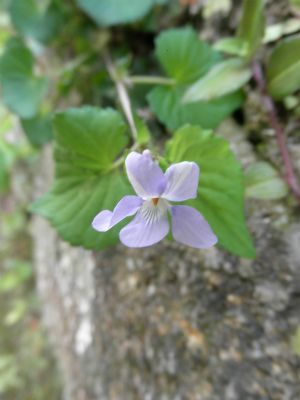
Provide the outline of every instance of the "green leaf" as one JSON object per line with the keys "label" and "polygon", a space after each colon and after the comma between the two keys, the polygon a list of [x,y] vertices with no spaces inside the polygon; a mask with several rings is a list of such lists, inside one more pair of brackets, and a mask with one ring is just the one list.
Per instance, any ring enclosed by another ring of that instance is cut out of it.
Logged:
{"label": "green leaf", "polygon": [[46,93],[47,87],[47,81],[45,78],[37,77],[33,74],[34,60],[32,54],[23,43],[22,41],[15,38],[8,41],[4,52],[0,59],[0,82],[2,86],[2,94],[4,102],[9,109],[23,118],[31,118],[36,114],[40,104]]}
{"label": "green leaf", "polygon": [[245,57],[247,54],[248,50],[248,46],[247,42],[239,38],[235,37],[229,37],[220,40],[214,45],[214,49],[218,51],[223,52],[227,54],[240,56],[241,57]]}
{"label": "green leaf", "polygon": [[248,48],[247,54],[250,58],[252,56],[261,44],[264,36],[265,27],[264,6],[264,0],[243,0],[243,11],[241,20],[239,26],[237,36],[240,40],[247,42]]}
{"label": "green leaf", "polygon": [[247,64],[242,60],[238,58],[232,58],[217,64],[203,77],[190,86],[185,93],[182,100],[185,103],[200,101],[209,101],[233,92],[244,86],[249,80],[251,76],[251,71]]}
{"label": "green leaf", "polygon": [[47,143],[52,140],[53,136],[52,126],[51,121],[51,114],[44,116],[39,116],[29,119],[22,119],[21,122],[24,131],[30,143],[34,146],[39,147]]}
{"label": "green leaf", "polygon": [[126,194],[131,194],[132,190],[123,172],[114,168],[113,162],[127,144],[129,139],[125,132],[126,126],[119,113],[111,109],[100,109],[92,107],[84,107],[77,109],[71,109],[57,114],[54,119],[54,129],[56,144],[55,156],[56,166],[56,174],[54,184],[49,192],[32,206],[32,211],[36,212],[49,219],[62,238],[74,245],[80,245],[90,249],[100,249],[116,243],[118,239],[119,226],[104,234],[94,231],[91,226],[91,222],[98,212],[105,209],[113,209],[119,200]]}
{"label": "green leaf", "polygon": [[147,96],[152,111],[156,114],[160,121],[167,125],[170,130],[176,129],[187,123],[200,125],[204,128],[212,129],[216,127],[228,116],[235,110],[240,107],[244,99],[243,93],[239,92],[234,93],[209,102],[200,101],[187,104],[182,104],[182,97],[186,89],[185,85],[178,87],[156,87]]}
{"label": "green leaf", "polygon": [[145,122],[140,118],[136,115],[134,117],[135,123],[137,130],[137,143],[141,145],[145,145],[150,141],[151,137],[150,131],[149,130]]}
{"label": "green leaf", "polygon": [[272,52],[268,60],[266,72],[267,72],[268,90],[272,97],[276,99],[280,99],[292,93],[300,88],[300,36],[296,36],[280,42]]}
{"label": "green leaf", "polygon": [[127,1],[121,0],[77,0],[78,6],[84,11],[101,26],[108,26],[113,25],[133,22],[142,18],[150,11],[151,7],[155,4],[155,0],[131,0],[129,5]]}
{"label": "green leaf", "polygon": [[39,0],[12,0],[10,11],[11,19],[14,26],[21,35],[31,37],[43,43],[48,43],[59,31],[63,27],[64,18],[61,7],[61,3],[55,0],[52,0],[46,9],[42,10]]}
{"label": "green leaf", "polygon": [[207,72],[212,65],[219,61],[220,57],[218,53],[213,50],[210,46],[200,40],[194,30],[188,27],[184,28],[180,28],[167,30],[161,33],[157,38],[155,44],[156,50],[156,55],[164,69],[166,73],[180,83],[189,83],[194,81]]}
{"label": "green leaf", "polygon": [[209,131],[205,131],[196,126],[185,126],[176,132],[174,138],[169,142],[167,150],[167,157],[170,162],[193,161],[199,165],[201,173],[197,199],[189,201],[190,205],[194,207],[200,211],[208,221],[218,238],[220,244],[234,254],[247,258],[255,258],[255,251],[246,224],[244,212],[244,189],[242,172],[239,163],[230,149],[227,141],[220,137],[214,135]]}
{"label": "green leaf", "polygon": [[197,102],[193,104],[182,104],[182,96],[186,89],[186,84],[193,82],[202,76],[215,64],[220,60],[219,54],[212,49],[206,44],[200,41],[195,31],[188,27],[168,30],[160,34],[156,41],[156,54],[167,74],[178,82],[174,86],[166,87],[156,87],[149,93],[148,98],[152,111],[157,115],[159,119],[171,129],[175,129],[186,123],[200,124],[206,128],[211,128],[215,127],[225,118],[241,105],[243,98],[242,93],[234,93],[230,96],[226,96],[210,102]]}
{"label": "green leaf", "polygon": [[267,200],[278,199],[282,198],[286,196],[288,191],[285,183],[278,175],[275,169],[269,164],[265,162],[257,162],[249,167],[245,172],[245,178],[246,196],[258,199],[263,199]]}

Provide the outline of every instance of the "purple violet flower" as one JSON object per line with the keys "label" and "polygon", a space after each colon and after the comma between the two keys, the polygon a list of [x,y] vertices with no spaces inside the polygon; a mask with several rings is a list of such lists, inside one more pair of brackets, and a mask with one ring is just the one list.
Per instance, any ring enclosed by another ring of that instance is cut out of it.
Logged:
{"label": "purple violet flower", "polygon": [[217,238],[203,216],[194,208],[183,205],[171,205],[170,201],[179,202],[197,197],[197,192],[199,177],[199,168],[195,162],[182,162],[171,165],[164,174],[161,169],[153,160],[148,149],[141,154],[132,151],[127,157],[125,162],[128,178],[138,196],[129,195],[122,198],[112,212],[108,210],[101,211],[94,219],[92,223],[93,228],[100,232],[106,232],[126,217],[136,214],[133,220],[121,230],[119,235],[122,243],[129,247],[144,247],[152,245],[163,239],[169,233],[169,224],[168,216],[170,212],[172,219],[172,233],[175,240],[189,246],[202,249],[210,247],[217,243]]}

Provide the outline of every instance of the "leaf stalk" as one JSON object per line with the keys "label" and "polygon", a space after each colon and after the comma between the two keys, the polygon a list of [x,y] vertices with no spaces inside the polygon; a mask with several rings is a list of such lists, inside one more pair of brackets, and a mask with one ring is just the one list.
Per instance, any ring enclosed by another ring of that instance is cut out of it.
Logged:
{"label": "leaf stalk", "polygon": [[171,86],[175,84],[177,82],[173,79],[164,77],[156,76],[129,76],[124,79],[124,82],[128,85],[140,84],[151,85],[162,85]]}

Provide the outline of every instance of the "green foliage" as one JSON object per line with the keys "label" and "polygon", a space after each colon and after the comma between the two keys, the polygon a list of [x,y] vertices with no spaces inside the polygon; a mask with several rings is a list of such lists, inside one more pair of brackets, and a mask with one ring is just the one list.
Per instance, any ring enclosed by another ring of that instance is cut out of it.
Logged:
{"label": "green foliage", "polygon": [[200,78],[214,65],[220,60],[220,55],[207,45],[199,40],[195,32],[190,28],[179,28],[169,30],[164,32],[159,35],[156,41],[156,54],[160,62],[170,77],[177,81],[174,85],[167,87],[156,87],[149,93],[148,98],[149,103],[152,110],[162,122],[166,124],[170,129],[176,129],[186,123],[199,124],[206,128],[215,128],[220,122],[242,104],[243,96],[239,93],[235,93],[229,96],[225,96],[209,102],[205,101],[201,101],[191,104],[182,104],[182,98],[187,88],[186,84],[191,83]]}
{"label": "green foliage", "polygon": [[121,0],[109,0],[109,2],[106,0],[77,0],[79,7],[84,11],[101,26],[109,26],[113,25],[133,22],[140,19],[146,15],[150,10],[153,5],[158,2],[155,0],[130,0],[130,6],[127,1]]}
{"label": "green foliage", "polygon": [[31,53],[20,39],[12,38],[7,43],[3,54],[0,59],[0,81],[2,88],[2,96],[5,104],[13,112],[23,118],[31,118],[36,114],[42,99],[43,99],[47,89],[47,79],[35,76],[33,70],[34,60]]}
{"label": "green foliage", "polygon": [[246,196],[258,199],[263,199],[268,200],[275,199],[279,199],[287,195],[287,187],[285,183],[278,175],[275,169],[269,164],[265,162],[257,162],[249,167],[245,172],[245,178]]}
{"label": "green foliage", "polygon": [[243,12],[241,20],[239,25],[237,37],[241,40],[246,42],[248,47],[247,52],[247,56],[252,57],[255,52],[261,44],[264,36],[265,28],[264,5],[265,0],[243,0]]}
{"label": "green foliage", "polygon": [[81,245],[87,248],[101,249],[117,242],[119,227],[105,234],[101,235],[92,229],[91,223],[96,214],[104,209],[112,209],[123,196],[133,192],[124,174],[113,166],[114,161],[129,141],[125,131],[126,127],[121,117],[117,112],[110,109],[99,109],[91,107],[84,107],[80,109],[71,109],[57,114],[54,119],[54,128],[56,143],[55,157],[56,165],[56,178],[51,190],[33,205],[33,210],[49,219],[58,231],[62,238],[74,245]]}
{"label": "green foliage", "polygon": [[[11,19],[21,39],[13,38],[8,42],[0,59],[0,79],[3,101],[20,118],[25,134],[33,146],[38,147],[51,140],[53,133],[55,137],[56,178],[53,186],[45,196],[34,204],[33,209],[48,218],[63,238],[73,244],[95,249],[101,249],[116,242],[119,227],[101,236],[91,228],[92,220],[101,209],[112,209],[121,197],[132,192],[123,171],[119,170],[129,149],[125,123],[116,111],[87,107],[60,112],[51,120],[56,106],[85,103],[109,105],[115,103],[114,83],[120,86],[144,84],[156,85],[147,96],[150,107],[157,118],[171,131],[179,129],[169,147],[170,161],[182,160],[181,156],[192,157],[202,168],[201,195],[195,204],[209,220],[224,247],[237,254],[252,258],[254,252],[245,223],[243,209],[244,186],[239,166],[225,141],[202,129],[213,129],[243,104],[246,95],[243,89],[252,75],[248,65],[264,39],[264,0],[244,0],[241,20],[236,37],[219,40],[214,47],[200,40],[199,33],[189,26],[168,29],[154,37],[153,32],[172,25],[176,17],[176,27],[184,14],[184,7],[167,0],[132,0],[129,5],[124,0],[77,0],[63,3],[58,0],[10,0]],[[278,98],[299,88],[297,46],[288,49],[287,43],[280,52],[276,47],[270,58],[267,68],[270,93]],[[247,170],[246,183],[247,195],[254,197],[280,198],[287,189],[274,172],[265,167],[257,170]],[[24,37],[38,58],[45,47],[35,41],[46,44],[54,40],[53,55],[49,67],[51,83],[47,104],[42,104],[47,88],[47,80],[35,74],[34,57],[24,43]],[[155,138],[161,138],[166,130],[149,116],[149,121],[155,132],[152,138],[148,127],[133,111],[137,132],[133,145],[139,150],[149,146],[155,150]],[[0,146],[0,186],[7,187],[8,167],[5,151]],[[145,87],[139,91],[136,87],[131,92],[131,104],[137,109],[144,107]],[[139,22],[129,29],[100,30],[79,11],[84,12],[102,27]],[[157,76],[151,54],[153,37],[155,41],[155,55],[167,77]],[[231,2],[225,1],[221,4],[214,2],[205,8],[214,14],[216,9],[227,10]],[[146,42],[137,51],[133,34],[139,39],[138,32]],[[66,9],[73,21],[61,30]],[[219,51],[234,55],[235,58],[223,59]],[[160,20],[160,10],[169,10],[169,15]],[[154,6],[156,12],[141,21]],[[131,69],[140,72],[142,76],[131,76]],[[202,127],[179,128],[188,123]],[[111,54],[102,58],[101,51]],[[50,114],[43,114],[46,108]]]}
{"label": "green foliage", "polygon": [[196,126],[185,126],[176,132],[174,137],[169,143],[167,150],[167,157],[170,162],[191,161],[195,161],[199,165],[201,173],[197,199],[190,201],[190,204],[199,210],[209,222],[218,238],[220,244],[233,253],[246,258],[253,258],[256,254],[246,225],[244,211],[244,193],[243,178],[240,166],[238,162],[230,149],[227,141],[215,135]]}
{"label": "green foliage", "polygon": [[189,27],[181,28],[167,30],[161,33],[157,38],[155,42],[155,52],[157,57],[168,76],[175,79],[177,83],[182,83],[184,84],[193,82],[207,72],[211,66],[215,64],[220,58],[219,54],[204,42],[200,41],[195,31]]}
{"label": "green foliage", "polygon": [[263,43],[265,31],[264,0],[243,0],[243,4],[242,15],[237,32],[237,37],[228,37],[220,40],[215,44],[214,48],[219,51],[229,54],[239,56],[248,59],[253,57],[261,44]]}
{"label": "green foliage", "polygon": [[275,48],[272,52],[267,63],[267,69],[268,91],[275,99],[280,99],[292,93],[300,88],[300,36],[296,36],[282,41]]}
{"label": "green foliage", "polygon": [[53,134],[51,121],[52,117],[51,114],[48,114],[44,116],[37,116],[30,119],[25,119],[21,120],[22,126],[25,133],[30,143],[34,146],[39,147],[52,140]]}
{"label": "green foliage", "polygon": [[42,9],[40,0],[12,0],[10,9],[11,19],[13,24],[19,33],[26,37],[31,37],[41,42],[46,43],[53,39],[62,27],[64,19],[61,7],[62,3],[56,0],[52,0],[46,9]]}
{"label": "green foliage", "polygon": [[247,56],[248,48],[247,42],[237,37],[230,37],[222,39],[221,39],[214,45],[214,49],[218,51],[223,52],[227,54],[243,57]]}
{"label": "green foliage", "polygon": [[244,99],[243,93],[239,92],[227,95],[209,102],[200,101],[187,104],[182,104],[182,98],[187,87],[157,87],[150,92],[148,96],[148,100],[152,111],[156,114],[160,121],[164,123],[170,130],[174,130],[187,123],[201,125],[203,128],[212,129],[216,127],[229,115],[235,110],[240,107]]}
{"label": "green foliage", "polygon": [[249,80],[251,76],[251,71],[247,64],[242,59],[236,58],[231,58],[216,65],[204,76],[190,86],[185,93],[183,98],[183,102],[188,103],[198,101],[207,101],[224,96],[237,90],[244,86]]}
{"label": "green foliage", "polygon": [[146,124],[142,119],[137,116],[134,117],[134,118],[137,131],[137,142],[138,144],[143,146],[148,144],[151,138],[151,135],[149,130]]}
{"label": "green foliage", "polygon": [[[148,146],[164,169],[172,162],[192,160],[199,164],[201,171],[199,197],[189,203],[203,213],[217,234],[220,244],[236,255],[252,258],[255,254],[246,225],[244,211],[244,195],[257,199],[281,199],[287,192],[286,185],[270,165],[262,162],[251,166],[243,177],[238,163],[225,140],[205,130],[214,128],[240,106],[248,94],[252,108],[252,86],[243,91],[250,77],[250,70],[244,63],[256,57],[261,44],[276,40],[280,41],[266,63],[265,55],[270,49],[260,49],[259,58],[266,67],[269,93],[277,100],[285,99],[284,116],[292,115],[292,125],[299,113],[298,94],[285,98],[300,88],[299,37],[281,42],[281,37],[299,30],[299,20],[280,21],[268,28],[264,37],[264,0],[227,1],[217,0],[202,2],[202,17],[216,16],[216,9],[228,12],[229,5],[243,6],[241,22],[236,37],[218,40],[232,29],[232,14],[213,26],[201,23],[197,16],[189,19],[188,7],[178,0],[0,0],[1,6],[11,3],[10,14],[13,28],[1,10],[0,23],[0,70],[1,100],[19,119],[30,143],[37,148],[54,137],[56,172],[54,184],[47,194],[35,203],[33,209],[51,222],[62,238],[73,244],[99,250],[118,242],[119,226],[102,235],[91,228],[92,219],[103,209],[113,209],[122,196],[133,193],[122,168],[125,157],[130,150],[126,125],[118,113],[112,110],[87,107],[60,112],[52,119],[53,112],[73,104],[94,104],[104,106],[121,106],[102,53],[108,52],[116,71],[116,76],[128,90],[134,114],[145,115],[149,126],[136,116],[137,137],[131,145],[139,152]],[[30,257],[31,244],[25,233],[28,228],[28,215],[23,211],[7,216],[7,210],[15,204],[6,191],[0,226],[0,347],[0,396],[8,400],[24,400],[57,399],[61,397],[55,386],[53,372],[40,326],[38,302],[33,293],[33,281]],[[10,114],[9,121],[0,113],[0,191],[8,189],[10,172],[13,164],[20,170],[30,161],[30,172],[37,153],[28,145],[12,127]],[[244,128],[256,141],[256,132],[266,120],[260,117]],[[167,161],[158,155],[164,152],[166,126],[170,132],[178,129],[167,147]],[[46,104],[42,104],[47,90],[47,81],[37,73],[44,65],[51,83]],[[14,180],[14,187],[22,183],[22,202],[31,188],[22,181]],[[156,76],[158,67],[153,60],[153,41],[155,41],[155,54],[165,77]],[[300,355],[300,334],[298,330],[293,340],[294,351]],[[153,115],[145,103],[146,84],[156,85],[147,96]],[[9,41],[4,49],[4,39],[16,33],[21,37]],[[220,52],[242,58],[225,61]],[[3,243],[3,237],[14,237],[14,245]],[[189,22],[198,28],[185,27],[169,29]],[[14,260],[23,252],[28,253],[26,260]],[[289,0],[290,4],[299,8],[300,0]],[[200,37],[211,38],[211,46],[203,42]],[[186,92],[190,103],[184,104],[182,100]],[[129,23],[133,26],[107,27]],[[242,122],[242,112],[235,116]],[[36,64],[29,47],[37,57]],[[250,113],[244,113],[247,123]],[[183,126],[187,123],[202,126]]]}

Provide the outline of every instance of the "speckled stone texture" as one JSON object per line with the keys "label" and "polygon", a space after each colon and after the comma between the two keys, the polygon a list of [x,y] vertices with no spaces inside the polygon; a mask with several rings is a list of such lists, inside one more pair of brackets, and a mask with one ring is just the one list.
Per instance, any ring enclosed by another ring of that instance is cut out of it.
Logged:
{"label": "speckled stone texture", "polygon": [[[33,229],[38,287],[44,306],[44,316],[60,364],[65,386],[65,400],[296,400],[300,399],[300,359],[291,351],[290,338],[300,323],[300,224],[296,213],[289,215],[283,202],[251,202],[247,203],[249,223],[257,248],[258,256],[255,261],[239,259],[217,248],[206,251],[193,250],[168,241],[144,250],[130,250],[121,246],[96,254],[80,249],[72,248],[60,241],[45,221],[36,217]],[[49,171],[50,156],[45,151],[42,170]],[[44,175],[37,182],[40,191],[45,185],[47,180]]]}

